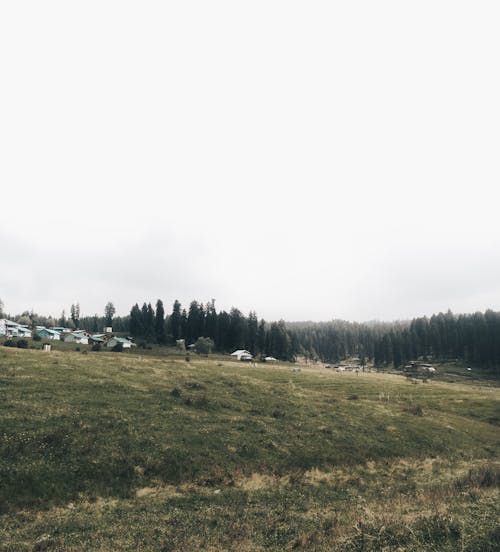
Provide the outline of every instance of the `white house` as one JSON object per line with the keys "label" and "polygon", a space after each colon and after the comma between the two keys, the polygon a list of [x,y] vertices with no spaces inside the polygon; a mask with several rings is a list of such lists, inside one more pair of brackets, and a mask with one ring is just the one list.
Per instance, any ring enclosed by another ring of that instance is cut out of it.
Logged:
{"label": "white house", "polygon": [[116,345],[121,344],[124,349],[132,348],[131,347],[136,344],[134,344],[130,341],[128,339],[116,337],[113,337],[108,341],[106,345],[108,348],[112,348]]}
{"label": "white house", "polygon": [[17,337],[31,337],[31,330],[25,326],[19,324],[15,322],[5,319],[0,319],[0,336]]}
{"label": "white house", "polygon": [[231,356],[237,358],[237,360],[241,360],[246,361],[254,359],[252,355],[249,351],[245,350],[237,350],[232,353],[231,352]]}
{"label": "white house", "polygon": [[66,334],[64,337],[64,341],[67,342],[73,342],[81,344],[88,344],[88,338],[84,333],[72,332],[74,333]]}
{"label": "white house", "polygon": [[38,336],[44,339],[55,340],[60,340],[60,333],[46,328],[41,328],[37,333]]}
{"label": "white house", "polygon": [[84,337],[88,337],[93,334],[85,330],[74,330],[74,331],[70,333],[72,333],[76,335],[79,335]]}
{"label": "white house", "polygon": [[71,333],[72,330],[70,328],[59,326],[61,327],[52,327],[50,328],[51,330],[59,332],[60,334],[63,333]]}
{"label": "white house", "polygon": [[30,338],[32,337],[32,333],[30,329],[26,327],[20,326],[18,326],[16,330],[17,332],[17,336],[20,337],[26,337]]}

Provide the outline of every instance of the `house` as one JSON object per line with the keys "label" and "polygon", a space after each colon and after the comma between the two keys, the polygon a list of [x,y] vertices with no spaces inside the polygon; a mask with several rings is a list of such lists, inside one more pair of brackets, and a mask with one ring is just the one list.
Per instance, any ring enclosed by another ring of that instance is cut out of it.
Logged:
{"label": "house", "polygon": [[5,319],[0,319],[0,336],[17,337],[31,337],[32,334],[30,329],[25,326],[9,320]]}
{"label": "house", "polygon": [[85,330],[75,330],[71,333],[77,335],[81,335],[82,337],[86,337],[88,338],[91,334],[91,333]]}
{"label": "house", "polygon": [[72,342],[82,344],[88,344],[89,340],[89,338],[83,333],[77,332],[73,332],[64,336],[64,342]]}
{"label": "house", "polygon": [[17,335],[18,337],[31,338],[32,336],[32,331],[28,328],[24,326],[18,326],[16,329]]}
{"label": "house", "polygon": [[95,335],[91,335],[88,339],[88,342],[91,344],[99,344],[101,345],[105,343],[105,341],[100,335],[96,334]]}
{"label": "house", "polygon": [[244,361],[248,361],[253,359],[252,355],[249,351],[245,350],[237,350],[232,353],[231,352],[231,356],[237,358],[237,360]]}
{"label": "house", "polygon": [[60,333],[46,328],[41,328],[37,333],[37,335],[43,339],[56,340],[60,340]]}
{"label": "house", "polygon": [[60,333],[71,333],[72,330],[70,328],[64,327],[51,327],[50,329],[54,331],[56,331]]}
{"label": "house", "polygon": [[126,349],[130,348],[136,344],[133,343],[125,338],[116,337],[112,337],[106,344],[107,348],[111,348],[119,344],[121,344],[124,349]]}

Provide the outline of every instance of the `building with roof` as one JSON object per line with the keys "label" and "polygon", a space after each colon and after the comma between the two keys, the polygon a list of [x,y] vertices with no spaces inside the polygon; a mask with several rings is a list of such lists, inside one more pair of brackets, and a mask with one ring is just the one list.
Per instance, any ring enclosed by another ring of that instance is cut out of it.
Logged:
{"label": "building with roof", "polygon": [[128,349],[135,345],[135,344],[125,338],[116,337],[112,337],[106,344],[106,347],[111,348],[119,344],[121,344],[124,349]]}
{"label": "building with roof", "polygon": [[5,319],[0,319],[0,336],[15,337],[26,337],[31,338],[32,334],[31,330],[24,325],[19,324],[15,322]]}
{"label": "building with roof", "polygon": [[62,335],[58,332],[45,328],[43,328],[37,331],[37,335],[43,339],[56,340],[60,340]]}
{"label": "building with roof", "polygon": [[231,352],[231,356],[237,358],[237,360],[244,361],[252,360],[253,358],[252,354],[249,351],[245,350],[237,350],[232,353]]}
{"label": "building with roof", "polygon": [[66,342],[72,342],[82,344],[88,344],[89,340],[89,338],[82,332],[71,332],[73,333],[65,334],[63,338],[65,343]]}

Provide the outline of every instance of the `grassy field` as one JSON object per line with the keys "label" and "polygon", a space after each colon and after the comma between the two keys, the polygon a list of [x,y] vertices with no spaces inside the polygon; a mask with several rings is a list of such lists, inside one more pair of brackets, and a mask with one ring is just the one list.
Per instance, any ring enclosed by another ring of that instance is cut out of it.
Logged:
{"label": "grassy field", "polygon": [[221,359],[184,359],[131,354],[0,349],[0,551],[158,551],[279,550],[494,551],[500,542],[498,481],[500,440],[500,389],[490,381],[463,377],[457,369],[451,382],[412,383],[397,375],[338,373],[316,366],[292,373],[290,365],[254,366]]}

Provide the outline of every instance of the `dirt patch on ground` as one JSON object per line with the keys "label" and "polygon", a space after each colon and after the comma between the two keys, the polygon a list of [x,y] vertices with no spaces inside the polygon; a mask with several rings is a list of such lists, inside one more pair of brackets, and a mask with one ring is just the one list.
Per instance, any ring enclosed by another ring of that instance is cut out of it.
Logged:
{"label": "dirt patch on ground", "polygon": [[248,477],[243,477],[237,480],[235,486],[243,490],[249,491],[253,491],[282,486],[286,486],[288,482],[288,477],[280,478],[276,476],[262,474],[254,473]]}
{"label": "dirt patch on ground", "polygon": [[135,494],[137,498],[153,497],[158,498],[158,497],[165,498],[178,497],[183,495],[175,486],[167,485],[164,486],[152,487],[145,487],[137,489]]}

